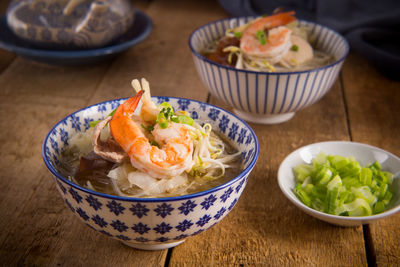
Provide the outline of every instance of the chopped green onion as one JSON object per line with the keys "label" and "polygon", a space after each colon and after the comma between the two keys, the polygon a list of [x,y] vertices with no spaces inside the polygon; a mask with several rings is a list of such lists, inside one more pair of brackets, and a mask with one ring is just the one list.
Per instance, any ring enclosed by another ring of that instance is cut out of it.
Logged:
{"label": "chopped green onion", "polygon": [[171,117],[171,121],[178,123],[188,124],[189,125],[193,125],[194,121],[191,117],[184,115],[175,115]]}
{"label": "chopped green onion", "polygon": [[312,166],[305,164],[300,164],[293,169],[295,175],[298,180],[299,181],[303,181],[308,177],[311,175],[313,168]]}
{"label": "chopped green onion", "polygon": [[[169,122],[181,123],[184,124],[193,125],[194,121],[190,116],[184,115],[180,115],[175,114],[173,109],[171,105],[166,102],[164,102],[158,106],[162,108],[160,112],[157,116],[156,123],[158,123],[162,129],[164,129],[168,127]],[[182,113],[185,114],[189,114],[186,112]]]}
{"label": "chopped green onion", "polygon": [[327,205],[326,207],[327,213],[331,214],[335,214],[336,212],[338,202],[339,192],[338,187],[336,187],[331,190],[328,190],[326,204]]}
{"label": "chopped green onion", "polygon": [[166,129],[168,126],[168,121],[165,115],[165,112],[160,112],[157,116],[156,121],[162,129]]}
{"label": "chopped green onion", "polygon": [[141,127],[147,131],[147,132],[151,133],[154,129],[154,125],[144,126],[146,125],[141,124]]}
{"label": "chopped green onion", "polygon": [[349,216],[367,216],[372,215],[372,211],[370,206],[367,202],[367,201],[361,198],[356,198],[354,201],[343,205]]}
{"label": "chopped green onion", "polygon": [[[95,121],[91,121],[89,122],[89,126],[93,128],[94,127],[100,122],[103,120],[97,120]],[[108,116],[113,116],[117,109],[116,107]]]}
{"label": "chopped green onion", "polygon": [[308,206],[311,206],[311,199],[308,194],[307,194],[305,190],[304,191],[300,184],[297,184],[295,188],[295,193],[302,202]]}
{"label": "chopped green onion", "polygon": [[150,144],[153,146],[161,147],[160,146],[156,141],[152,140],[151,139]]}
{"label": "chopped green onion", "polygon": [[360,182],[363,184],[367,184],[365,185],[371,186],[372,178],[372,173],[371,169],[367,168],[362,168],[361,170],[360,177]]}
{"label": "chopped green onion", "polygon": [[171,105],[167,102],[164,102],[159,105],[159,106],[162,110],[163,108],[172,110],[173,113],[173,109]]}
{"label": "chopped green onion", "polygon": [[234,32],[234,36],[239,39],[242,37],[242,32]]}
{"label": "chopped green onion", "polygon": [[113,116],[117,109],[116,107],[108,116]]}
{"label": "chopped green onion", "polygon": [[167,128],[171,117],[174,113],[174,111],[172,107],[169,103],[165,102],[164,102],[158,106],[161,107],[161,110],[157,116],[156,121],[160,126],[163,129]]}
{"label": "chopped green onion", "polygon": [[256,32],[256,36],[261,45],[265,45],[267,42],[267,38],[266,34],[263,30],[259,30]]}
{"label": "chopped green onion", "polygon": [[366,216],[383,212],[387,207],[393,195],[390,189],[393,179],[393,174],[389,172],[381,170],[380,164],[376,162],[366,167],[361,167],[359,163],[352,157],[335,156],[319,153],[313,160],[311,164],[300,164],[293,168],[293,172],[297,183],[293,191],[298,198],[306,205],[314,209],[331,214],[345,216]]}
{"label": "chopped green onion", "polygon": [[96,126],[101,120],[98,120],[94,121],[90,121],[89,124],[91,128],[92,126],[92,128]]}
{"label": "chopped green onion", "polygon": [[300,48],[296,45],[292,45],[291,50],[297,52],[299,49]]}
{"label": "chopped green onion", "polygon": [[375,214],[383,212],[385,209],[385,203],[382,201],[378,201],[374,206],[373,213]]}

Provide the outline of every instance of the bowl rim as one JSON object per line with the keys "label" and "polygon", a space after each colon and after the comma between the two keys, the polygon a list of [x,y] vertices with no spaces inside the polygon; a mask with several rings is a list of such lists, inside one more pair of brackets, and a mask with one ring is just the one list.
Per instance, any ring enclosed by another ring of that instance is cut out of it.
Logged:
{"label": "bowl rim", "polygon": [[[91,106],[84,107],[74,112],[67,115],[57,122],[49,131],[46,135],[42,144],[42,158],[49,171],[58,179],[59,179],[71,186],[87,193],[96,195],[100,197],[117,200],[135,202],[162,202],[179,201],[199,197],[218,191],[231,185],[245,176],[250,174],[259,156],[259,144],[258,139],[253,129],[243,120],[234,114],[224,109],[209,103],[187,98],[177,97],[169,97],[168,95],[167,99],[187,100],[201,104],[205,104],[226,113],[240,121],[250,131],[250,135],[253,137],[255,144],[255,150],[253,156],[253,158],[247,167],[240,172],[241,173],[228,181],[220,185],[204,191],[180,196],[156,198],[144,198],[120,196],[112,195],[94,191],[74,183],[63,176],[51,165],[46,155],[46,144],[49,144],[49,139],[52,132],[68,118],[78,113],[96,106],[107,103],[125,100],[129,98],[122,98],[109,100],[90,105]],[[160,98],[165,99],[165,96],[152,96],[152,98]]]}
{"label": "bowl rim", "polygon": [[284,164],[291,157],[292,157],[301,150],[308,147],[320,145],[325,144],[346,144],[352,146],[360,146],[368,149],[372,149],[380,151],[388,154],[395,159],[400,162],[400,158],[394,154],[385,150],[371,145],[358,142],[350,141],[325,141],[323,142],[319,142],[313,143],[300,147],[292,152],[286,156],[279,166],[277,178],[279,186],[282,192],[286,197],[289,200],[294,204],[304,210],[309,214],[313,214],[319,218],[323,218],[338,221],[370,221],[380,219],[396,213],[400,210],[400,204],[394,207],[381,213],[376,214],[367,216],[344,216],[334,215],[322,212],[311,208],[307,206],[303,203],[296,197],[293,198],[287,191],[286,187],[283,186],[282,182],[284,178],[282,172],[283,172]]}
{"label": "bowl rim", "polygon": [[268,75],[284,75],[297,74],[308,73],[321,70],[328,69],[334,66],[339,64],[345,60],[349,53],[350,49],[349,43],[345,37],[336,31],[332,29],[317,23],[305,20],[297,19],[298,21],[315,26],[318,26],[334,33],[344,42],[345,47],[345,51],[344,55],[340,58],[329,64],[316,68],[308,70],[297,71],[291,72],[269,72],[257,71],[242,69],[238,69],[234,67],[223,65],[210,60],[195,50],[192,44],[192,40],[195,34],[200,30],[204,28],[209,27],[218,23],[235,19],[239,20],[242,19],[253,18],[257,18],[257,16],[241,16],[239,17],[231,17],[212,21],[197,28],[191,33],[188,40],[188,44],[192,54],[201,60],[206,62],[217,67],[222,68],[229,70],[253,74]]}

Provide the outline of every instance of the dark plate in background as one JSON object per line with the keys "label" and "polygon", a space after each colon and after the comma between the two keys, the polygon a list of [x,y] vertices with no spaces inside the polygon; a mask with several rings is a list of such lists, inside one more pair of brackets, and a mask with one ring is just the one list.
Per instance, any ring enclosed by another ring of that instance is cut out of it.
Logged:
{"label": "dark plate in background", "polygon": [[54,50],[39,48],[18,37],[9,29],[5,15],[0,17],[0,48],[4,49],[29,59],[50,64],[61,65],[76,65],[96,63],[97,62],[112,58],[118,54],[139,43],[142,41],[151,33],[153,26],[152,20],[145,14],[142,11],[136,10],[134,22],[131,28],[123,35],[109,45],[102,47],[93,49],[71,50]]}

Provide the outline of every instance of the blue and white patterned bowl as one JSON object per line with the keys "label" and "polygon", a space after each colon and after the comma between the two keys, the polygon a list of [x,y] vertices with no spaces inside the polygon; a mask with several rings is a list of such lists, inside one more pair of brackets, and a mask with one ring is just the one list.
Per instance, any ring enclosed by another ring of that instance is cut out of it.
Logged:
{"label": "blue and white patterned bowl", "polygon": [[211,94],[226,104],[233,108],[234,112],[242,118],[248,121],[264,124],[280,123],[291,119],[297,111],[314,103],[324,96],[332,86],[338,75],[349,50],[349,46],[345,38],[336,32],[326,27],[311,22],[299,21],[300,26],[311,27],[310,38],[315,40],[314,47],[334,56],[336,61],[326,66],[306,71],[271,73],[240,70],[213,62],[202,55],[202,51],[209,43],[222,37],[227,29],[246,23],[255,17],[242,17],[225,19],[209,23],[196,29],[189,38],[189,44],[197,71],[203,83],[209,90]]}
{"label": "blue and white patterned bowl", "polygon": [[105,117],[125,99],[109,101],[97,104],[80,110],[64,118],[53,127],[45,138],[42,149],[42,154],[45,164],[53,175],[58,189],[65,202],[72,212],[91,228],[118,240],[132,247],[150,250],[163,249],[175,246],[181,243],[188,237],[200,233],[214,225],[227,215],[237,202],[246,185],[249,175],[255,164],[258,157],[259,147],[257,138],[253,130],[243,121],[234,115],[218,107],[205,103],[181,98],[161,97],[152,97],[157,103],[168,102],[176,109],[188,111],[194,119],[207,122],[233,142],[242,153],[244,169],[238,176],[221,185],[206,191],[178,197],[156,198],[133,198],[108,195],[90,190],[73,183],[61,175],[57,169],[60,159],[60,154],[67,148],[69,139],[75,134],[89,128],[89,122],[101,119]]}

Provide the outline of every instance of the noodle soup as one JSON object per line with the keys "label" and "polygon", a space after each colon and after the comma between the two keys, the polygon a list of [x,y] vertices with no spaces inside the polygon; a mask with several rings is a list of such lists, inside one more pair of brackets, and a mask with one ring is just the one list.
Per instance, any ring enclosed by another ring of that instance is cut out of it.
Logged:
{"label": "noodle soup", "polygon": [[[85,132],[78,134],[72,138],[69,146],[62,154],[60,162],[58,166],[58,171],[72,182],[89,189],[102,193],[120,196],[145,197],[169,197],[195,193],[207,190],[218,186],[227,182],[238,175],[243,169],[241,158],[237,153],[237,149],[221,134],[213,132],[213,135],[218,138],[224,143],[227,155],[237,155],[229,165],[230,165],[220,177],[214,178],[197,175],[193,171],[184,174],[185,181],[180,186],[173,188],[173,181],[168,184],[163,184],[162,180],[155,181],[159,183],[158,188],[165,188],[164,192],[158,192],[152,191],[147,193],[141,188],[134,184],[129,183],[128,174],[136,170],[127,162],[117,164],[101,158],[94,153],[91,138],[93,134],[93,127]],[[172,189],[166,189],[169,185]]]}
{"label": "noodle soup", "polygon": [[322,50],[316,48],[316,42],[310,35],[312,28],[302,25],[300,25],[294,16],[294,12],[287,12],[264,17],[260,17],[227,29],[224,35],[209,43],[203,48],[202,54],[211,61],[224,65],[246,70],[265,72],[291,72],[309,70],[321,67],[329,64],[335,61],[335,58]]}
{"label": "noodle soup", "polygon": [[[45,165],[53,176],[56,188],[69,210],[81,221],[86,225],[104,235],[120,241],[124,244],[135,248],[148,250],[165,249],[179,245],[186,239],[203,232],[215,225],[226,217],[239,201],[258,158],[259,148],[257,137],[251,127],[238,117],[227,111],[214,105],[190,99],[158,96],[150,99],[158,106],[166,101],[172,106],[176,115],[179,110],[185,111],[185,116],[189,116],[202,127],[206,126],[207,132],[210,128],[206,125],[211,124],[211,132],[218,134],[220,139],[228,145],[225,151],[228,156],[238,154],[230,164],[239,163],[235,168],[225,168],[225,176],[212,180],[216,187],[206,183],[210,189],[198,188],[201,192],[169,197],[152,197],[148,196],[132,197],[113,195],[113,191],[98,192],[80,185],[87,185],[87,177],[78,181],[73,168],[77,168],[80,163],[79,155],[89,155],[94,147],[93,140],[96,130],[115,108],[126,102],[125,99],[112,100],[96,104],[79,110],[63,118],[50,129],[43,142],[42,154]],[[101,131],[101,140],[107,143],[110,125],[106,124]],[[193,149],[191,155],[198,155],[206,161],[206,158],[200,150]],[[101,178],[97,184],[91,183],[95,187],[103,184]],[[179,121],[191,122],[184,117],[180,117]],[[218,175],[220,171],[209,174],[214,176]],[[169,231],[160,231],[164,226]],[[170,119],[175,120],[174,116],[166,116]],[[111,178],[105,177],[107,184]],[[193,166],[189,164],[189,173]],[[161,178],[160,181],[172,179]],[[111,163],[112,167],[119,164]],[[106,163],[105,169],[110,168]],[[198,147],[195,143],[193,148]],[[126,162],[131,163],[130,159]]]}
{"label": "noodle soup", "polygon": [[188,112],[181,110],[176,110],[167,102],[156,105],[150,97],[150,87],[146,80],[142,79],[141,84],[137,79],[132,82],[137,94],[122,103],[104,119],[90,123],[89,130],[77,134],[69,140],[69,145],[62,155],[62,159],[59,165],[59,171],[72,182],[89,189],[108,194],[131,197],[165,197],[178,196],[195,193],[213,188],[230,180],[239,174],[243,169],[241,162],[241,153],[235,148],[219,133],[214,130],[212,124],[207,122],[194,120]]}

